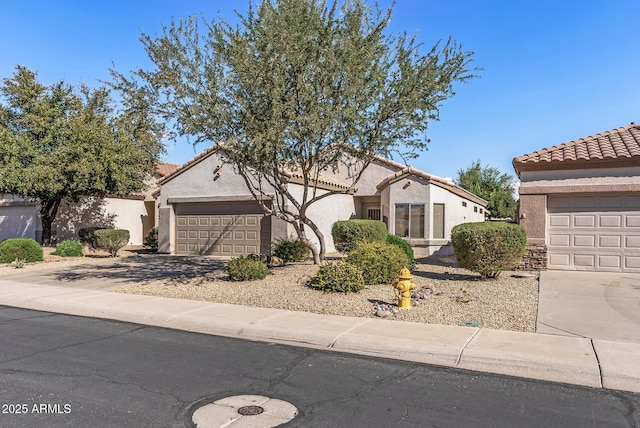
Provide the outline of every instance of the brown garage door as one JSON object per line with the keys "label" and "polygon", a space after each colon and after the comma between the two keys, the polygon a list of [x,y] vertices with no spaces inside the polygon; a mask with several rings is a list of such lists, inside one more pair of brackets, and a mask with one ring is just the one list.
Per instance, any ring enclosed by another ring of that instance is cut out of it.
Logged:
{"label": "brown garage door", "polygon": [[609,194],[605,195],[583,195],[549,196],[547,203],[548,207],[548,221],[547,225],[549,246],[548,265],[549,269],[633,272],[640,272],[640,195],[622,194]]}
{"label": "brown garage door", "polygon": [[270,243],[271,217],[265,217],[259,204],[254,201],[240,202],[182,203],[176,205],[176,254],[189,254],[231,256],[254,254],[264,254],[269,251]]}

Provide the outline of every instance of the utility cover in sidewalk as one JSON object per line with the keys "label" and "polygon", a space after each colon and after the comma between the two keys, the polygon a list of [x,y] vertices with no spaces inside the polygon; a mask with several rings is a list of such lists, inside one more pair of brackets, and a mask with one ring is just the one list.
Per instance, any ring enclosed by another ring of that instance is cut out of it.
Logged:
{"label": "utility cover in sidewalk", "polygon": [[298,413],[297,408],[288,402],[264,396],[254,395],[241,395],[224,398],[202,406],[193,413],[192,420],[197,428],[205,428],[240,427],[249,426],[259,428],[275,427],[286,423],[293,419]]}

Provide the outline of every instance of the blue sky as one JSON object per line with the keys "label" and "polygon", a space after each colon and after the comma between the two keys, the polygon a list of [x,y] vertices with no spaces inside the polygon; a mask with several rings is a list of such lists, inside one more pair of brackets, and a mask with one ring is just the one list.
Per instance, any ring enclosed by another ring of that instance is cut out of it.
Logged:
{"label": "blue sky", "polygon": [[[455,178],[459,169],[467,168],[475,159],[515,176],[511,163],[513,157],[640,121],[640,56],[637,51],[640,40],[640,0],[410,0],[396,0],[390,31],[414,33],[427,49],[440,39],[451,37],[462,43],[464,49],[475,52],[474,65],[483,68],[478,79],[456,86],[456,96],[442,104],[439,121],[431,124],[427,137],[431,140],[428,151],[409,163],[431,174]],[[139,40],[140,33],[160,34],[162,24],[200,12],[208,19],[220,16],[235,23],[234,8],[244,14],[249,1],[162,0],[56,1],[34,0],[3,0],[0,18],[0,38],[3,48],[0,54],[0,78],[10,77],[16,65],[24,65],[38,72],[41,81],[47,85],[62,79],[70,83],[97,86],[100,79],[109,79],[108,69],[113,62],[120,72],[151,66]],[[182,164],[204,147],[194,148],[185,141],[168,142],[168,153],[164,160]],[[392,2],[383,0],[379,5],[387,8]]]}

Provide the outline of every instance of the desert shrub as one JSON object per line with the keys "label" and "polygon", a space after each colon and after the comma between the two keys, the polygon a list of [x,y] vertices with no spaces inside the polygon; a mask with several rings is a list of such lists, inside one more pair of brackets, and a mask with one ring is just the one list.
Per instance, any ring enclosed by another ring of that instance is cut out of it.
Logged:
{"label": "desert shrub", "polygon": [[241,257],[243,256],[232,259],[228,262],[225,270],[231,280],[236,281],[263,279],[270,273],[264,261],[254,257]]}
{"label": "desert shrub", "polygon": [[43,251],[39,244],[35,240],[28,238],[12,238],[0,242],[0,263],[11,263],[17,259],[26,263],[34,262],[43,260]]}
{"label": "desert shrub", "polygon": [[128,244],[130,235],[128,230],[118,229],[100,229],[94,231],[95,239],[95,246],[98,248],[103,249],[109,252],[111,257],[116,257],[119,250]]}
{"label": "desert shrub", "polygon": [[158,229],[156,228],[152,228],[146,236],[144,242],[144,247],[145,247],[153,251],[157,251],[158,249]]}
{"label": "desert shrub", "polygon": [[451,241],[459,266],[492,278],[497,277],[501,271],[514,269],[521,261],[525,251],[527,237],[523,227],[515,224],[492,222],[481,222],[477,223],[466,223],[455,226],[451,233]]}
{"label": "desert shrub", "polygon": [[382,221],[376,220],[345,220],[336,222],[332,226],[331,232],[334,242],[335,247],[339,252],[347,253],[353,250],[359,243],[366,242],[385,242],[387,234],[387,227]]}
{"label": "desert shrub", "polygon": [[77,241],[70,240],[66,240],[56,245],[56,250],[50,254],[64,257],[83,257],[83,249],[82,244]]}
{"label": "desert shrub", "polygon": [[415,266],[415,258],[413,249],[410,243],[405,239],[396,235],[388,234],[386,238],[386,243],[397,246],[403,250],[407,256],[409,263],[408,269],[413,269]]}
{"label": "desert shrub", "polygon": [[357,266],[362,270],[364,281],[366,285],[391,283],[397,279],[402,268],[409,268],[409,261],[407,256],[404,251],[395,245],[377,242],[363,243],[359,245],[347,256],[346,261]]}
{"label": "desert shrub", "polygon": [[86,244],[93,248],[97,248],[96,245],[95,231],[100,230],[109,229],[105,227],[86,227],[84,228],[80,228],[78,232],[79,239],[82,244]]}
{"label": "desert shrub", "polygon": [[311,251],[300,239],[294,239],[291,238],[287,239],[279,239],[273,246],[272,251],[272,255],[281,259],[285,262],[305,261],[310,257]]}
{"label": "desert shrub", "polygon": [[325,291],[340,292],[357,292],[363,289],[365,284],[362,270],[357,266],[341,260],[336,263],[327,263],[322,265],[316,274],[311,280],[309,285],[314,288]]}

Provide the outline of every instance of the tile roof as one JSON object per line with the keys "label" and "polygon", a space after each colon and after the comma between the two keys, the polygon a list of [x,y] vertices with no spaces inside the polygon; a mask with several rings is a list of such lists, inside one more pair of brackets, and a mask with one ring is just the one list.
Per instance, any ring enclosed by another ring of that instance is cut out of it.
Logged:
{"label": "tile roof", "polygon": [[180,166],[176,164],[167,163],[163,162],[158,162],[156,165],[155,171],[160,177],[164,177],[170,174],[174,171]]}
{"label": "tile roof", "polygon": [[559,163],[566,162],[594,161],[605,160],[628,159],[637,158],[640,162],[640,127],[633,122],[631,124],[605,132],[559,145],[547,148],[514,158],[513,165],[517,172],[532,164],[554,164],[560,167]]}
{"label": "tile roof", "polygon": [[457,185],[451,180],[439,177],[409,166],[402,166],[402,165],[384,158],[380,158],[379,160],[393,166],[400,166],[400,169],[383,180],[377,185],[377,190],[382,190],[387,186],[408,176],[413,176],[421,178],[436,186],[446,189],[457,195],[480,205],[486,208],[488,201],[487,201]]}

